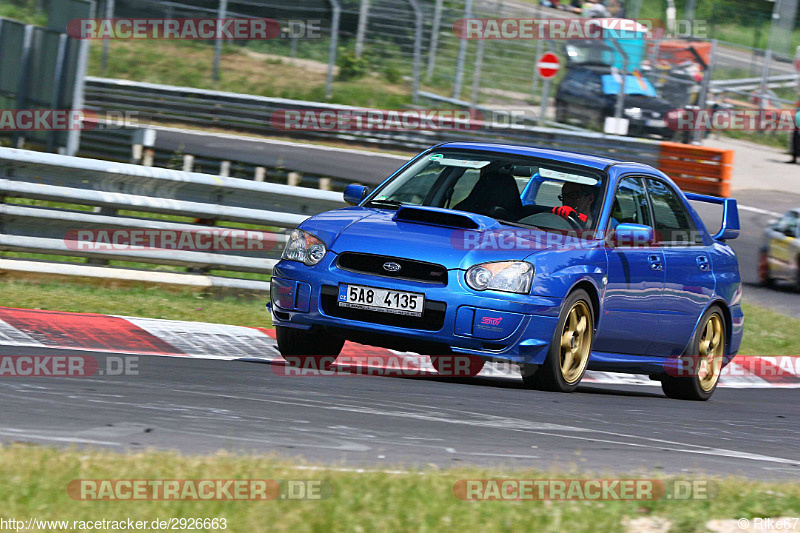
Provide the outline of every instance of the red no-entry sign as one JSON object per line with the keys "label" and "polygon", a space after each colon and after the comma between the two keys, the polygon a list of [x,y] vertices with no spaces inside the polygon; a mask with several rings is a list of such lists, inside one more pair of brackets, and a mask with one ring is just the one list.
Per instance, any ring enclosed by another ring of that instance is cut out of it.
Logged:
{"label": "red no-entry sign", "polygon": [[555,76],[558,72],[560,68],[560,64],[558,56],[550,51],[541,56],[537,62],[536,66],[539,76],[545,79],[549,79]]}

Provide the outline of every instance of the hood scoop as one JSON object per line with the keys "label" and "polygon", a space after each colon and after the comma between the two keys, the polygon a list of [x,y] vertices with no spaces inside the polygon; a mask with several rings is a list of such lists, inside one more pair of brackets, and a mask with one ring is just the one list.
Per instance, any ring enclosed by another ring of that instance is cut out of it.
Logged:
{"label": "hood scoop", "polygon": [[405,222],[479,231],[502,228],[500,223],[494,219],[486,216],[460,211],[431,207],[409,206],[401,206],[391,220]]}

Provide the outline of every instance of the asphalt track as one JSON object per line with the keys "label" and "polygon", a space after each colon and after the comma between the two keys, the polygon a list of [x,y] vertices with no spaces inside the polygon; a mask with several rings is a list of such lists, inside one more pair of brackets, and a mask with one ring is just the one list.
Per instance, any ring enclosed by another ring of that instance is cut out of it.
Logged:
{"label": "asphalt track", "polygon": [[[800,449],[797,445],[797,420],[800,415],[797,389],[720,389],[708,403],[668,400],[656,386],[582,386],[573,394],[546,393],[523,389],[518,381],[496,378],[457,379],[360,376],[287,377],[276,371],[273,363],[144,356],[138,358],[138,375],[79,378],[0,378],[2,409],[0,440],[63,446],[71,445],[105,447],[115,450],[171,449],[187,453],[208,453],[216,451],[275,453],[350,468],[394,469],[469,464],[567,470],[603,474],[654,471],[677,475],[712,475],[732,474],[764,479],[797,478],[800,473]],[[3,347],[3,354],[89,353],[38,348]],[[108,355],[94,354],[103,369]]]}
{"label": "asphalt track", "polygon": [[[797,421],[800,416],[800,395],[796,389],[721,389],[705,404],[665,399],[658,386],[584,385],[571,395],[523,390],[519,381],[488,377],[469,380],[351,376],[293,378],[279,375],[272,363],[140,356],[138,375],[82,378],[0,378],[0,440],[56,445],[102,446],[117,450],[172,449],[187,453],[205,453],[220,450],[271,453],[349,467],[391,469],[435,465],[441,467],[466,464],[568,469],[592,472],[658,471],[673,474],[734,474],[766,479],[799,477],[800,449],[797,444]],[[731,243],[738,253],[747,301],[800,317],[800,293],[789,287],[768,290],[757,286],[756,263],[764,225],[775,214],[800,205],[800,195],[750,190],[735,192],[741,206],[742,235]],[[306,150],[292,154],[314,164],[331,164],[334,152]],[[65,353],[55,349],[0,346],[2,355]],[[359,172],[388,174],[370,163],[377,158],[363,154],[365,164]],[[712,228],[720,213],[704,206],[700,212]],[[374,163],[397,167],[402,160]],[[95,355],[104,369],[107,355]]]}

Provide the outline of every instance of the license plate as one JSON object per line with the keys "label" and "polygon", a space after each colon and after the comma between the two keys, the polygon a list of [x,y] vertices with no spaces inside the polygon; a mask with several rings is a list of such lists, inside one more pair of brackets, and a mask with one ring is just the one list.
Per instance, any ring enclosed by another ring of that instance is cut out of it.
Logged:
{"label": "license plate", "polygon": [[424,294],[356,285],[339,284],[338,306],[417,317],[422,316],[424,305]]}
{"label": "license plate", "polygon": [[646,120],[645,121],[645,125],[649,127],[661,128],[666,127],[666,122],[665,120],[653,119],[648,119]]}

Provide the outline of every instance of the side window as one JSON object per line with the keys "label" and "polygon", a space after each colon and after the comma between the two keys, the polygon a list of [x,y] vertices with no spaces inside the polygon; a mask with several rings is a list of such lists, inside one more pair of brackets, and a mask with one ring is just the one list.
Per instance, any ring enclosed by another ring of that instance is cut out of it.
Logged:
{"label": "side window", "polygon": [[652,204],[655,221],[655,228],[662,242],[668,243],[691,244],[702,244],[702,239],[691,217],[682,200],[674,190],[662,181],[648,178],[647,185]]}
{"label": "side window", "polygon": [[609,229],[613,229],[617,225],[621,223],[628,223],[644,225],[653,227],[649,209],[647,195],[643,184],[641,178],[624,178],[620,182],[615,195],[610,217],[609,222]]}
{"label": "side window", "polygon": [[782,217],[775,226],[775,230],[793,237],[797,237],[798,223],[799,222],[797,214],[793,212],[789,212]]}
{"label": "side window", "polygon": [[480,177],[480,170],[474,169],[467,169],[454,185],[453,190],[449,204],[449,206],[454,206],[465,200],[470,193],[471,193]]}

